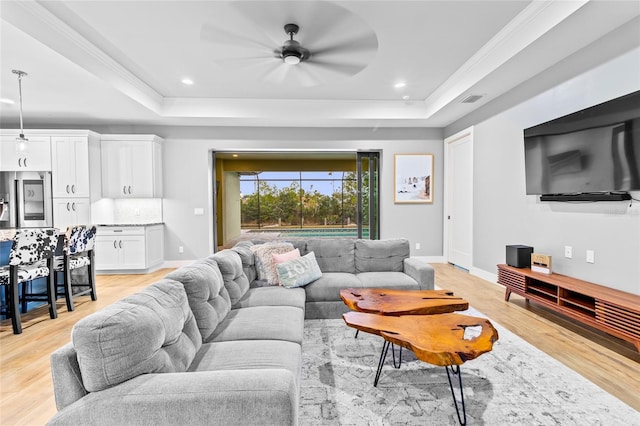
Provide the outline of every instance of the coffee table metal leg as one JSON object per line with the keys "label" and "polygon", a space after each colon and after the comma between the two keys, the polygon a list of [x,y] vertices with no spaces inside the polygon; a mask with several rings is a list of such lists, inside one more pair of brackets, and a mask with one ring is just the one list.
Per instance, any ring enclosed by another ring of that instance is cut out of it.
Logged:
{"label": "coffee table metal leg", "polygon": [[388,341],[384,339],[384,342],[379,362],[376,374],[374,381],[374,387],[376,387],[386,358],[389,347],[392,344]]}
{"label": "coffee table metal leg", "polygon": [[393,362],[394,368],[398,369],[401,367],[402,363],[402,346],[400,346],[398,358],[398,363],[396,363],[395,350],[395,346],[393,343],[391,346],[392,350]]}
{"label": "coffee table metal leg", "polygon": [[[459,364],[454,366],[445,366],[446,370],[448,379],[450,386],[454,403],[459,421],[461,425],[466,425],[466,411],[465,406],[463,389],[462,382],[462,377]],[[461,415],[453,385],[451,376],[452,375],[458,377],[458,383],[461,402],[462,418]],[[450,369],[452,371],[450,376]]]}

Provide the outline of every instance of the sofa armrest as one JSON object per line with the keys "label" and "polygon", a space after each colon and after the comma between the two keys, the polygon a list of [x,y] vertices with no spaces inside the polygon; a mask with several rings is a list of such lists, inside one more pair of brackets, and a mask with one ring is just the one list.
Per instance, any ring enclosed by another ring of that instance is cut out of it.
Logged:
{"label": "sofa armrest", "polygon": [[404,273],[405,273],[417,281],[421,290],[434,290],[434,271],[433,267],[424,261],[414,258],[404,258]]}
{"label": "sofa armrest", "polygon": [[53,352],[50,358],[50,362],[56,407],[60,410],[82,398],[88,393],[84,387],[75,349],[71,343],[67,344]]}
{"label": "sofa armrest", "polygon": [[299,393],[292,372],[282,369],[255,369],[175,373],[145,374],[108,389],[91,393],[60,411],[50,420],[49,425],[112,425],[116,424],[139,425],[165,425],[174,424],[197,425],[244,425],[248,424],[281,425],[297,425],[298,418]]}

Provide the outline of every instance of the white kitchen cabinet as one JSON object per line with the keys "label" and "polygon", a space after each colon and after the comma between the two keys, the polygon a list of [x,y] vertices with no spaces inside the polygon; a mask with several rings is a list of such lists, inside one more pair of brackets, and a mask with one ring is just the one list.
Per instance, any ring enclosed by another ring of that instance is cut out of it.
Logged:
{"label": "white kitchen cabinet", "polygon": [[102,195],[106,198],[162,198],[162,164],[161,145],[162,139],[154,135],[103,135],[101,141],[102,163]]}
{"label": "white kitchen cabinet", "polygon": [[51,171],[51,137],[43,136],[24,135],[28,139],[25,151],[19,151],[16,142],[19,133],[13,134],[3,134],[0,138],[0,170],[5,171]]}
{"label": "white kitchen cabinet", "polygon": [[124,273],[147,272],[161,265],[164,259],[163,238],[163,225],[143,225],[139,226],[99,226],[97,231],[95,257],[96,271],[120,272]]}
{"label": "white kitchen cabinet", "polygon": [[90,198],[53,198],[53,222],[55,227],[63,231],[65,230],[67,226],[80,224],[85,225],[91,225],[91,217]]}
{"label": "white kitchen cabinet", "polygon": [[52,163],[52,189],[53,197],[75,197],[82,198],[90,196],[89,161],[89,141],[87,136],[53,136],[51,139]]}

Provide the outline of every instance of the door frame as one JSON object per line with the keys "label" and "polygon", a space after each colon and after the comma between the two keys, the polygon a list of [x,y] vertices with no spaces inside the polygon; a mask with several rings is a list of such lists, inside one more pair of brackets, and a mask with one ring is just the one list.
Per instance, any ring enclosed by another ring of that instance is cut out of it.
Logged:
{"label": "door frame", "polygon": [[449,206],[449,197],[452,190],[450,170],[448,166],[451,154],[449,148],[451,144],[465,137],[469,137],[470,141],[472,162],[470,163],[472,180],[469,183],[471,191],[471,227],[471,231],[470,236],[471,240],[470,263],[469,272],[473,267],[473,242],[474,238],[473,215],[473,163],[474,141],[474,127],[471,126],[444,139],[444,166],[445,173],[444,186],[443,235],[443,257],[445,262],[449,262],[449,233],[450,233],[448,216]]}

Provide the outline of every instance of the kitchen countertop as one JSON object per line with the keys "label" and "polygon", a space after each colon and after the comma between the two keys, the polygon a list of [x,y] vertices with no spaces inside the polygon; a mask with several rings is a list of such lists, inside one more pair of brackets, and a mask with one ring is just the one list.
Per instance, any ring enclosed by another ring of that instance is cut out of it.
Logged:
{"label": "kitchen countertop", "polygon": [[163,222],[154,222],[152,223],[129,223],[107,224],[96,224],[96,226],[107,227],[138,227],[145,226],[162,225],[165,223]]}

